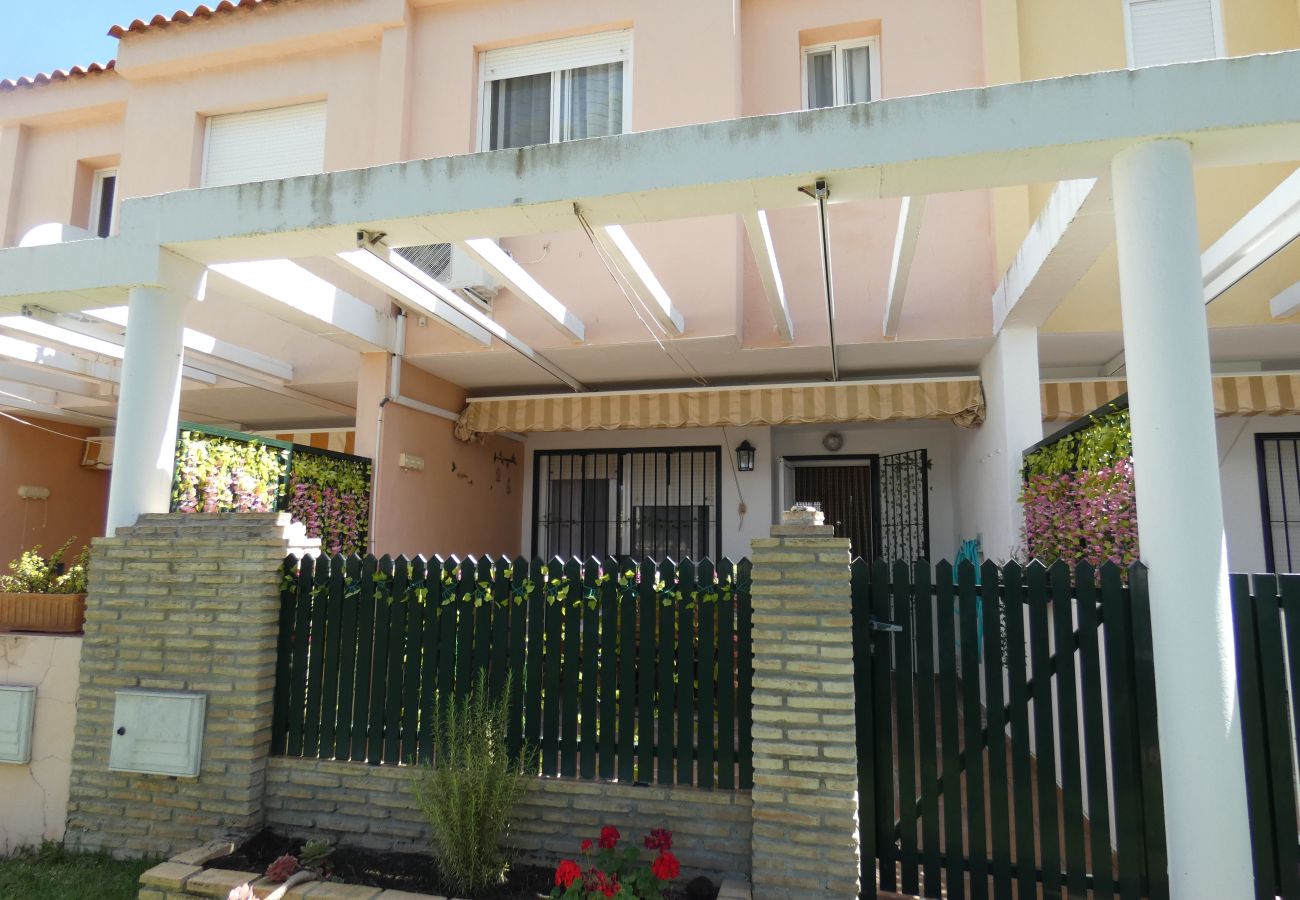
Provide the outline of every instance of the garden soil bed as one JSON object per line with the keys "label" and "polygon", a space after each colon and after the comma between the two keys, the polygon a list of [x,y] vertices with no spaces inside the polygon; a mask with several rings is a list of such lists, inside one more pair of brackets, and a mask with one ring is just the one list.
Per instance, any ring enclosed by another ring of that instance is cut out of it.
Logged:
{"label": "garden soil bed", "polygon": [[[420,893],[455,896],[439,877],[430,857],[424,854],[377,851],[340,845],[330,854],[328,871],[332,879],[350,884]],[[286,838],[269,830],[263,830],[240,846],[235,853],[208,861],[206,867],[264,873],[270,863],[283,854],[298,854],[305,841]],[[477,896],[472,900],[537,900],[539,895],[547,896],[553,887],[554,869],[528,865],[511,866],[506,884]],[[683,900],[685,893],[674,889],[665,893],[666,900]]]}

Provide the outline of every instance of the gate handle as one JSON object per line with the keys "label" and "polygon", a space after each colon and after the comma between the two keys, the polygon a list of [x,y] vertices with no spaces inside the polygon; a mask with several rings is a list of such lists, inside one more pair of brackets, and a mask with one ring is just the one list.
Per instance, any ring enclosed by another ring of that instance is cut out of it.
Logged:
{"label": "gate handle", "polygon": [[873,617],[869,621],[870,630],[875,631],[891,633],[901,633],[904,627],[900,624],[880,621]]}

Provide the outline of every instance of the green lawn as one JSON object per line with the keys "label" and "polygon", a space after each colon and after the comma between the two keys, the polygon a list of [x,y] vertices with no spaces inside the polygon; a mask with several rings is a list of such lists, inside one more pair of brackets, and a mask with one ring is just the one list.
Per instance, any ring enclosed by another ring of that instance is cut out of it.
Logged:
{"label": "green lawn", "polygon": [[117,861],[105,854],[72,853],[55,844],[46,844],[39,848],[23,848],[11,857],[0,859],[0,898],[11,900],[135,900],[139,891],[138,879],[141,873],[155,864],[154,860]]}

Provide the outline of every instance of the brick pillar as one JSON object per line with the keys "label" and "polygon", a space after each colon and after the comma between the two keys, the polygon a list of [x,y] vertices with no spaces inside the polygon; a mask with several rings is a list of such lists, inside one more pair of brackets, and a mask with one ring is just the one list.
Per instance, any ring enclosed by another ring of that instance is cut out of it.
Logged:
{"label": "brick pillar", "polygon": [[[289,525],[288,513],[245,514],[162,514],[141,516],[137,523],[93,543],[66,837],[68,845],[130,853],[170,853],[186,850],[225,832],[257,829],[263,822],[262,804],[270,739],[282,561],[288,553],[319,549],[319,540],[307,540],[301,525]],[[108,770],[116,690],[124,688],[194,691],[207,694],[200,774],[195,778],[130,774]]]}
{"label": "brick pillar", "polygon": [[858,896],[860,873],[857,770],[848,540],[833,537],[833,528],[800,516],[786,512],[783,525],[773,527],[770,539],[753,540],[753,748],[754,760],[752,874],[754,900],[818,897],[852,900]]}

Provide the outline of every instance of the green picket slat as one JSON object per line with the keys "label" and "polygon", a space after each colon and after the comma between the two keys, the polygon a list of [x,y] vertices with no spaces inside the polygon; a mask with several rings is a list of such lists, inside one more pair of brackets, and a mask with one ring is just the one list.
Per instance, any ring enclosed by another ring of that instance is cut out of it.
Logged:
{"label": "green picket slat", "polygon": [[1168,900],[1170,893],[1168,879],[1168,856],[1166,846],[1162,772],[1161,768],[1157,722],[1158,714],[1155,681],[1153,641],[1146,566],[1137,562],[1129,570],[1129,588],[1131,641],[1130,648],[1134,670],[1133,688],[1138,712],[1136,725],[1138,764],[1142,788],[1144,868],[1148,897],[1152,900]]}
{"label": "green picket slat", "polygon": [[1050,570],[1052,628],[1055,640],[1055,668],[1056,702],[1059,742],[1066,888],[1071,897],[1086,894],[1087,870],[1081,773],[1081,743],[1078,725],[1077,688],[1074,641],[1072,575],[1067,563],[1058,560]]}
{"label": "green picket slat", "polygon": [[420,592],[426,590],[426,564],[423,557],[417,556],[411,561],[409,587],[406,597],[407,613],[407,645],[403,686],[401,740],[401,762],[410,766],[417,761],[419,752],[418,740],[420,696],[422,681],[422,667],[424,656],[424,642],[426,602],[420,601]]}
{"label": "green picket slat", "polygon": [[897,766],[899,803],[898,820],[901,873],[900,888],[903,893],[918,893],[919,886],[916,805],[916,768],[914,706],[912,677],[913,669],[913,645],[915,634],[913,625],[911,572],[908,563],[894,562],[893,567],[892,621],[903,628],[894,641],[896,656],[895,672],[898,762]]}
{"label": "green picket slat", "polygon": [[1057,786],[1055,774],[1057,749],[1054,731],[1052,691],[1052,663],[1049,640],[1049,594],[1046,568],[1041,563],[1033,562],[1025,569],[1029,615],[1030,663],[1032,675],[1032,699],[1037,772],[1038,823],[1041,866],[1041,881],[1045,891],[1059,893],[1062,881]]}
{"label": "green picket slat", "polygon": [[290,665],[290,679],[287,754],[291,756],[301,756],[303,752],[303,736],[307,686],[307,662],[315,563],[312,557],[308,556],[303,558],[300,566],[294,624],[292,659]]}
{"label": "green picket slat", "polygon": [[641,563],[639,578],[638,601],[640,617],[639,652],[639,665],[637,674],[638,718],[638,754],[637,781],[648,784],[654,781],[654,772],[656,752],[654,705],[656,672],[655,660],[657,608],[654,586],[658,574],[654,562],[647,560]]}
{"label": "green picket slat", "polygon": [[966,895],[964,881],[965,859],[962,810],[960,729],[957,696],[957,673],[956,642],[954,625],[956,598],[952,565],[942,561],[936,568],[936,611],[939,658],[939,683],[940,721],[943,766],[941,776],[944,829],[944,850],[946,869],[946,896],[952,900],[962,900]]}
{"label": "green picket slat", "polygon": [[563,624],[561,707],[560,770],[562,776],[573,777],[577,772],[578,724],[579,720],[578,693],[580,673],[582,577],[582,564],[576,559],[572,559],[565,565],[565,574],[570,590],[566,600],[561,604]]}
{"label": "green picket slat", "polygon": [[599,590],[600,638],[599,661],[599,777],[603,780],[612,780],[616,773],[616,744],[619,678],[618,654],[619,621],[618,588],[619,570],[617,560],[608,556],[602,563],[605,579]]}
{"label": "green picket slat", "polygon": [[[542,695],[541,768],[543,775],[554,775],[558,773],[561,698],[560,689],[564,601],[556,595],[556,588],[547,590],[545,617],[545,640],[542,656],[544,669]],[[564,570],[563,562],[557,556],[547,565],[552,578],[562,582]]]}
{"label": "green picket slat", "polygon": [[979,632],[980,628],[979,599],[976,593],[974,564],[964,561],[958,568],[958,609],[962,682],[962,714],[965,738],[963,755],[966,786],[967,855],[970,875],[970,893],[973,900],[986,900],[988,893],[988,861],[985,829],[986,811],[982,724],[979,682]]}
{"label": "green picket slat", "polygon": [[677,662],[676,667],[677,697],[677,721],[676,784],[694,784],[694,736],[695,706],[694,702],[696,647],[694,602],[691,597],[696,590],[695,565],[688,558],[678,565],[678,577],[680,597],[676,604],[677,620]]}
{"label": "green picket slat", "polygon": [[401,721],[405,664],[409,651],[407,644],[408,634],[408,610],[407,591],[409,580],[409,562],[405,556],[399,556],[394,562],[393,578],[389,586],[388,604],[390,608],[390,614],[386,684],[386,702],[383,709],[382,748],[382,763],[395,764],[401,760]]}
{"label": "green picket slat", "polygon": [[714,569],[711,561],[705,559],[698,565],[697,580],[701,594],[709,593],[715,599],[702,601],[698,607],[698,749],[697,786],[710,790],[715,784],[714,772],[715,700],[716,621],[719,604]]}
{"label": "green picket slat", "polygon": [[[658,678],[656,734],[657,756],[656,782],[661,785],[673,785],[673,765],[676,746],[674,742],[676,698],[673,682],[676,658],[675,623],[675,604],[666,596],[656,597],[658,608]],[[670,561],[663,561],[659,567],[659,579],[670,588],[676,580],[674,566]]]}
{"label": "green picket slat", "polygon": [[1141,896],[1144,861],[1141,785],[1136,750],[1137,743],[1135,698],[1133,692],[1134,679],[1131,652],[1131,628],[1126,592],[1121,580],[1121,570],[1111,562],[1101,568],[1101,589],[1105,660],[1114,788],[1116,829],[1115,838],[1118,871],[1117,882],[1119,896],[1125,900],[1136,900]]}
{"label": "green picket slat", "polygon": [[920,852],[924,876],[922,893],[928,897],[940,897],[942,889],[942,849],[940,841],[937,708],[936,701],[936,663],[934,649],[934,600],[928,563],[917,563],[915,567],[916,700],[918,723],[918,762],[919,766],[921,835]]}
{"label": "green picket slat", "polygon": [[1029,700],[1025,626],[1025,593],[1022,568],[1014,563],[1008,563],[1003,569],[1003,599],[1007,649],[1008,719],[1011,727],[1012,777],[1014,788],[1014,811],[1015,867],[1018,898],[1036,897],[1037,893],[1037,878],[1035,872],[1035,833],[1033,813],[1033,782],[1029,714]]}
{"label": "green picket slat", "polygon": [[298,565],[298,557],[290,553],[282,563],[282,579],[277,641],[276,678],[274,692],[271,753],[276,754],[287,754],[288,726],[290,711],[290,670],[294,614],[297,601],[298,578],[296,572]]}
{"label": "green picket slat", "polygon": [[494,585],[494,574],[491,558],[481,557],[475,561],[475,589],[474,602],[472,668],[470,683],[461,689],[460,697],[467,696],[479,679],[483,678],[485,687],[490,691],[491,683],[489,670],[493,635],[493,610],[492,593]]}
{"label": "green picket slat", "polygon": [[342,639],[341,624],[343,597],[345,589],[344,576],[346,561],[344,557],[336,554],[330,561],[330,573],[326,603],[324,646],[324,662],[321,691],[321,722],[319,739],[320,757],[328,758],[333,755],[340,708],[338,693],[339,683],[339,659]]}
{"label": "green picket slat", "polygon": [[527,604],[528,594],[526,585],[529,579],[530,569],[528,561],[518,557],[511,565],[512,574],[509,590],[509,647],[508,658],[509,682],[511,687],[508,709],[507,746],[513,759],[520,755],[524,739],[524,711],[527,682],[526,673],[526,645],[529,608]]}
{"label": "green picket slat", "polygon": [[350,760],[355,717],[356,695],[356,665],[359,641],[358,623],[359,609],[359,585],[365,560],[360,556],[354,555],[347,558],[344,571],[345,584],[342,605],[340,636],[339,684],[337,705],[338,715],[335,731],[334,758],[338,760]]}
{"label": "green picket slat", "polygon": [[994,897],[998,900],[1012,900],[1012,866],[1009,803],[1008,756],[1006,734],[1007,717],[1004,703],[1003,660],[1000,583],[1000,573],[996,564],[990,561],[981,567],[982,652],[984,663],[984,683],[987,724],[988,771],[989,841]]}
{"label": "green picket slat", "polygon": [[311,759],[320,755],[320,721],[322,716],[321,693],[324,666],[326,619],[331,561],[323,557],[317,563],[314,575],[308,661],[306,708],[303,732],[303,756]]}
{"label": "green picket slat", "polygon": [[1294,729],[1293,746],[1296,752],[1300,754],[1300,575],[1292,574],[1283,574],[1278,577],[1287,643],[1287,658],[1290,682],[1292,686],[1290,716]]}
{"label": "green picket slat", "polygon": [[372,556],[366,556],[363,561],[358,579],[353,588],[357,593],[357,627],[358,645],[357,649],[354,705],[351,732],[351,744],[348,759],[355,761],[365,761],[366,755],[372,676],[376,612],[374,599],[375,573],[378,569],[378,561]]}
{"label": "green picket slat", "polygon": [[597,729],[599,652],[599,589],[596,581],[599,576],[600,562],[593,557],[586,562],[583,575],[583,591],[580,608],[582,633],[580,698],[579,705],[581,720],[580,724],[579,769],[582,779],[595,778],[598,734]]}
{"label": "green picket slat", "polygon": [[383,762],[384,746],[384,733],[390,657],[391,625],[393,610],[391,595],[393,580],[393,560],[386,554],[379,561],[375,581],[371,586],[374,596],[374,644],[371,673],[368,725],[366,731],[366,747],[364,760],[372,764]]}
{"label": "green picket slat", "polygon": [[720,583],[731,583],[733,590],[723,595],[719,602],[717,639],[718,697],[718,788],[732,790],[736,784],[735,728],[737,712],[735,700],[736,680],[735,655],[735,619],[737,604],[737,590],[734,567],[730,560],[722,559],[718,565],[717,576]]}
{"label": "green picket slat", "polygon": [[1261,900],[1276,896],[1280,887],[1269,778],[1267,734],[1263,704],[1256,602],[1251,594],[1248,575],[1230,575],[1230,590],[1238,671],[1238,695],[1240,701],[1248,808],[1255,875],[1255,896]]}
{"label": "green picket slat", "polygon": [[753,668],[751,574],[752,564],[746,557],[736,565],[736,577],[738,588],[737,611],[737,748],[740,790],[749,790],[753,788],[754,769],[752,743],[752,722],[753,702],[752,698]]}
{"label": "green picket slat", "polygon": [[858,752],[860,875],[861,897],[873,900],[877,895],[876,872],[878,836],[876,831],[875,802],[875,756],[872,744],[874,729],[872,692],[871,565],[863,558],[854,558],[850,565],[851,630],[854,662],[855,730]]}
{"label": "green picket slat", "polygon": [[524,711],[523,741],[540,752],[543,745],[543,711],[542,693],[545,652],[545,631],[548,615],[544,579],[545,564],[539,559],[535,559],[530,563],[528,580],[532,582],[532,587],[527,593],[527,640],[524,673]]}
{"label": "green picket slat", "polygon": [[1268,759],[1272,818],[1271,832],[1276,846],[1278,874],[1278,894],[1285,898],[1300,897],[1300,879],[1297,872],[1297,859],[1295,786],[1292,774],[1291,730],[1288,725],[1287,676],[1282,638],[1282,623],[1279,605],[1277,576],[1257,575],[1254,579],[1255,608],[1257,628],[1257,646]]}
{"label": "green picket slat", "polygon": [[460,561],[456,586],[457,625],[455,647],[455,683],[451,699],[461,700],[469,696],[474,682],[474,643],[477,621],[476,597],[478,572],[477,561],[471,557]]}
{"label": "green picket slat", "polygon": [[618,671],[618,733],[617,767],[619,781],[630,784],[636,781],[635,761],[637,698],[637,611],[635,585],[635,569],[629,561],[623,559],[618,566],[621,573],[631,572],[632,584],[615,590],[618,605],[619,623]]}
{"label": "green picket slat", "polygon": [[434,718],[437,708],[437,692],[440,648],[439,643],[439,625],[441,613],[443,560],[436,555],[426,562],[424,586],[428,592],[425,603],[421,643],[420,698],[418,706],[417,760],[424,764],[430,764],[434,761],[433,746]]}
{"label": "green picket slat", "polygon": [[1080,563],[1076,569],[1080,675],[1083,712],[1083,748],[1088,787],[1092,887],[1094,900],[1106,900],[1114,896],[1113,858],[1110,825],[1110,804],[1107,787],[1108,768],[1106,758],[1099,632],[1100,624],[1095,569],[1087,563]]}
{"label": "green picket slat", "polygon": [[[879,890],[892,891],[897,889],[896,850],[894,838],[894,776],[892,727],[893,711],[890,632],[872,630],[868,633],[872,650],[871,657],[873,740],[873,752],[876,763],[874,774],[874,808]],[[889,563],[877,559],[872,565],[870,581],[870,616],[880,623],[892,623]]]}
{"label": "green picket slat", "polygon": [[512,568],[508,559],[503,556],[493,562],[493,598],[491,614],[491,639],[488,665],[489,689],[493,698],[500,698],[505,689],[510,671],[508,667],[512,604]]}
{"label": "green picket slat", "polygon": [[[460,604],[456,599],[459,592],[458,560],[453,556],[442,561],[442,582],[440,589],[438,632],[438,664],[437,695],[432,718],[433,730],[435,734],[440,730],[442,717],[448,705],[454,701],[455,680]],[[439,749],[435,740],[435,759]]]}

